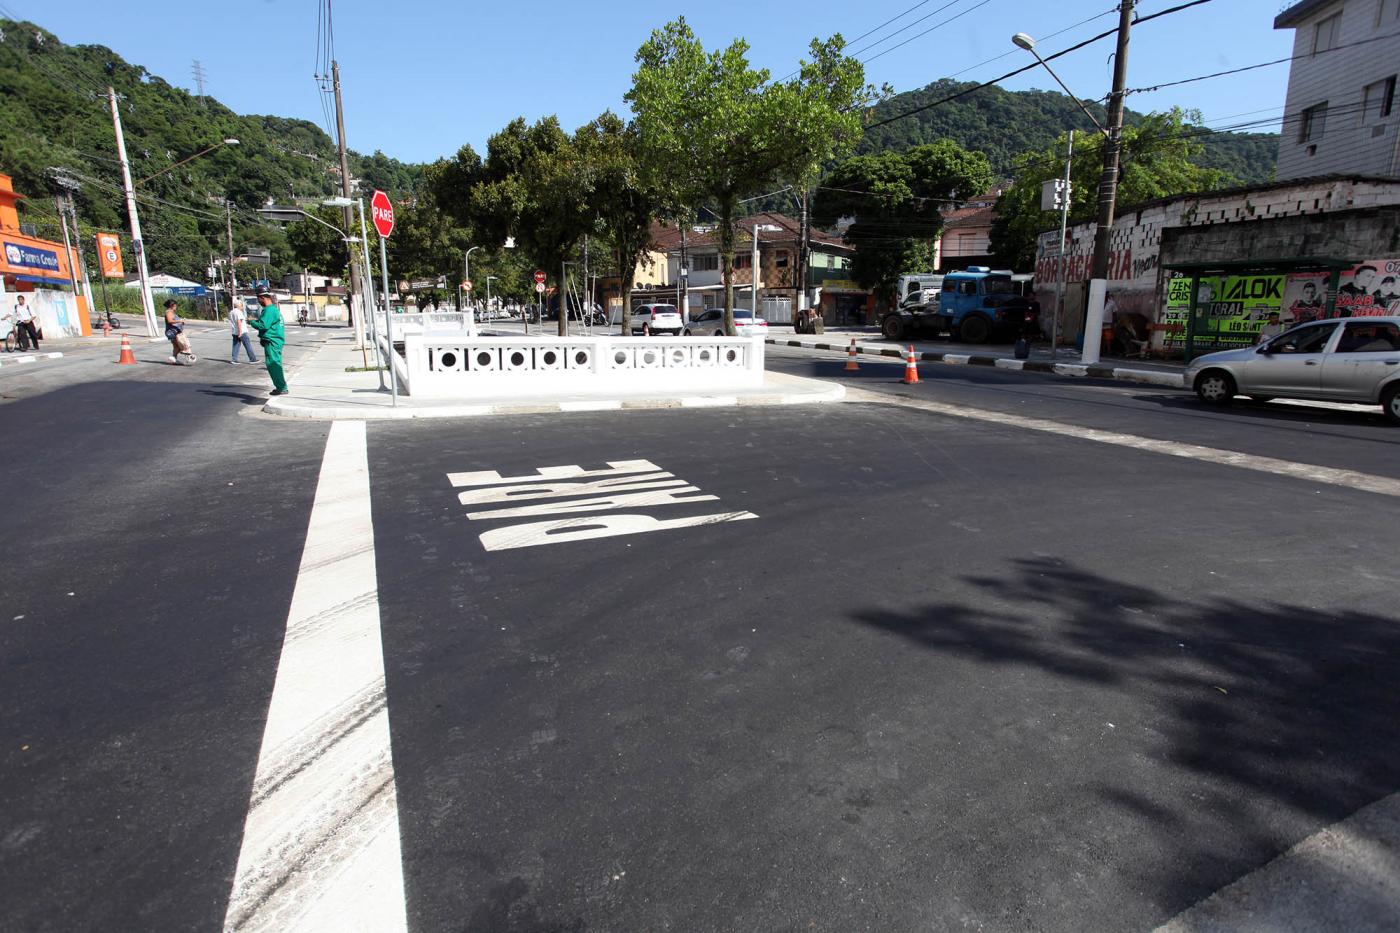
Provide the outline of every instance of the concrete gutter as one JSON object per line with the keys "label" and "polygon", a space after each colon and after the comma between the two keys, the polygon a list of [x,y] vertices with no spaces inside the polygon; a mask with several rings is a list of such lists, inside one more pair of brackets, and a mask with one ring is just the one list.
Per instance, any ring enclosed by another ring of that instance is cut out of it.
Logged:
{"label": "concrete gutter", "polygon": [[[1179,388],[1185,388],[1183,374],[1178,372],[1111,366],[1053,362],[1048,360],[1020,360],[1009,357],[995,355],[915,350],[916,361],[963,365],[986,366],[1009,370],[1040,373],[1071,377],[1106,379]],[[768,337],[765,342],[776,345],[848,353],[850,348],[849,342],[843,344],[821,339],[809,340]],[[856,354],[905,359],[907,351],[890,346],[867,346],[856,343]]]}

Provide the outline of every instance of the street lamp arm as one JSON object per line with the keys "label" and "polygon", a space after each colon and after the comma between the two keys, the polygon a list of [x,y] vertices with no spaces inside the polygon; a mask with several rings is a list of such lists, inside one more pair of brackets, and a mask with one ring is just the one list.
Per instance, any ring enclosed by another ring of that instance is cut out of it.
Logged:
{"label": "street lamp arm", "polygon": [[1069,97],[1074,100],[1091,122],[1106,139],[1111,139],[1110,135],[1078,96],[1073,93],[1043,58],[1033,48],[1027,49],[1054,79]]}
{"label": "street lamp arm", "polygon": [[226,139],[169,166],[151,175],[137,181],[135,185],[143,185],[148,182],[183,165],[226,145],[237,145],[238,141],[234,139]]}

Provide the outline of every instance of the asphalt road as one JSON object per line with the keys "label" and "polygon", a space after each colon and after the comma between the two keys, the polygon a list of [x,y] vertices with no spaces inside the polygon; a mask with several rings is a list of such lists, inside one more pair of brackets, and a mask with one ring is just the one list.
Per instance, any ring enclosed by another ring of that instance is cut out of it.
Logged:
{"label": "asphalt road", "polygon": [[[423,931],[702,930],[1151,929],[1302,839],[1400,787],[1396,499],[1326,484],[877,403],[808,408],[642,411],[368,425],[367,455],[384,674],[408,928]],[[0,515],[10,556],[0,567],[0,675],[0,929],[219,929],[224,920],[328,427],[253,415],[258,392],[204,362],[191,369],[94,370],[36,386],[1,382],[8,474],[28,483]],[[1162,391],[927,365],[918,391],[959,403],[1393,476],[1390,428],[1344,413],[1199,412]],[[559,517],[537,492],[509,503],[481,472],[526,478],[547,467],[597,469],[641,459],[695,487],[679,504],[627,504],[630,533],[560,542],[532,525]],[[858,387],[901,393],[895,369],[864,364]],[[774,368],[827,374],[828,362],[797,353],[775,357]]]}

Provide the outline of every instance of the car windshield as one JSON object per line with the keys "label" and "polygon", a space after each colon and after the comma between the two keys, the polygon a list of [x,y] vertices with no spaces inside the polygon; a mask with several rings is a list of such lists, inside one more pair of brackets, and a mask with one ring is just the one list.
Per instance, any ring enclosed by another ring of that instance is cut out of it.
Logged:
{"label": "car windshield", "polygon": [[984,281],[985,292],[988,294],[1017,294],[1019,290],[1013,280],[1008,277],[1003,277],[989,276]]}

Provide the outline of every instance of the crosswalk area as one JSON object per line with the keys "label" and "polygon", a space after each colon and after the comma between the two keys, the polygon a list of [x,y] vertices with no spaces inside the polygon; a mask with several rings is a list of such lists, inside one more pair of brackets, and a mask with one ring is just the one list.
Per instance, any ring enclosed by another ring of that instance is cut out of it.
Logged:
{"label": "crosswalk area", "polygon": [[[0,835],[0,927],[19,929],[429,930],[680,929],[1153,928],[1391,792],[1400,773],[1400,722],[1391,693],[1400,650],[1392,495],[1264,469],[1020,424],[882,403],[820,408],[586,413],[432,423],[221,423],[180,448],[181,469],[223,473],[180,505],[199,525],[176,531],[159,490],[136,490],[101,517],[75,508],[64,519],[88,539],[140,531],[147,543],[94,592],[28,598],[4,631],[0,713],[28,750],[5,749],[0,789],[14,820]],[[1105,511],[1047,491],[1077,489],[1091,472]],[[6,530],[39,538],[39,514]]]}

